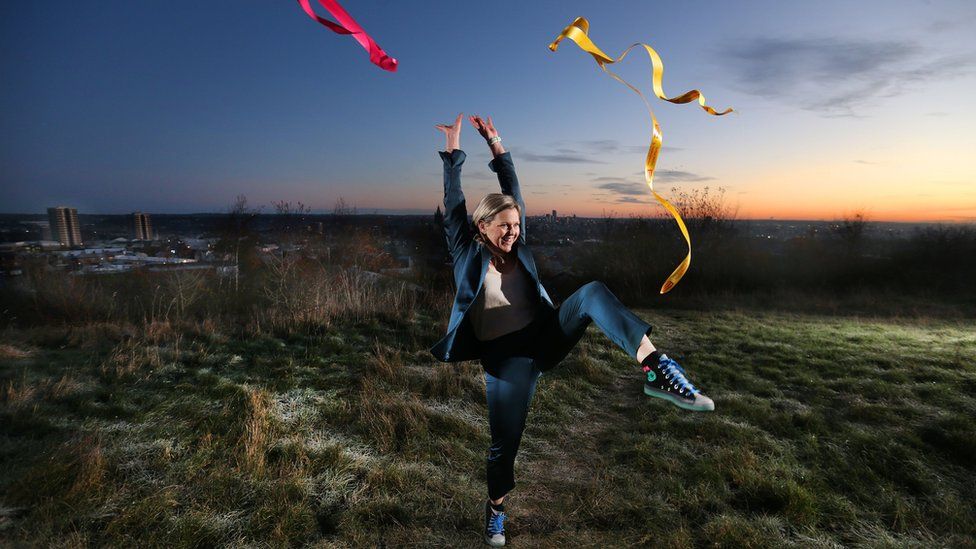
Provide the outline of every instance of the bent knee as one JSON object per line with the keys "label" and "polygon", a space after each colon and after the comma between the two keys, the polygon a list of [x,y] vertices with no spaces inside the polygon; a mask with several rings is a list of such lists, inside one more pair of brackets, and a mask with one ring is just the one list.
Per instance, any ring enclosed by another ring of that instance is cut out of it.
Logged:
{"label": "bent knee", "polygon": [[586,284],[581,288],[587,293],[611,293],[608,287],[601,281],[592,281]]}

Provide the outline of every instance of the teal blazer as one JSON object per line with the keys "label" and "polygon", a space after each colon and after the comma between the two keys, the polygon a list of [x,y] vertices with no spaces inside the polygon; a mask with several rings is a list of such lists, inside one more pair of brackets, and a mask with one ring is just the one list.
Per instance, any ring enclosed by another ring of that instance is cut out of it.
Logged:
{"label": "teal blazer", "polygon": [[[485,246],[473,239],[472,227],[467,214],[465,199],[461,187],[461,167],[466,157],[463,151],[456,149],[450,153],[440,151],[444,166],[444,203],[445,207],[444,228],[447,243],[453,263],[454,279],[457,290],[453,304],[447,334],[429,350],[441,362],[455,362],[480,358],[480,343],[475,337],[467,315],[468,310],[482,289],[491,254]],[[489,162],[489,168],[497,174],[502,193],[513,196],[521,208],[520,234],[514,246],[518,258],[532,278],[541,305],[556,310],[539,277],[532,253],[526,244],[525,206],[510,153],[506,152]]]}

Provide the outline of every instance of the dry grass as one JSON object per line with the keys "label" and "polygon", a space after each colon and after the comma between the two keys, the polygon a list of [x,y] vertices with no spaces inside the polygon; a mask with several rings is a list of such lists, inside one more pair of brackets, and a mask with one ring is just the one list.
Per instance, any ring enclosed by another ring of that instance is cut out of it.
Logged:
{"label": "dry grass", "polygon": [[28,379],[25,369],[21,378],[6,380],[0,389],[0,395],[3,405],[13,410],[25,409],[37,402],[55,402],[76,391],[82,386],[68,374],[63,374],[60,379],[44,378],[34,381]]}
{"label": "dry grass", "polygon": [[360,382],[359,397],[359,423],[364,427],[370,438],[381,451],[405,451],[410,443],[426,435],[429,425],[428,415],[425,406],[416,395],[393,390],[372,378],[364,377]]}
{"label": "dry grass", "polygon": [[146,341],[128,340],[114,347],[108,357],[100,366],[100,371],[103,375],[120,379],[136,375],[148,376],[156,369],[162,366],[163,362],[159,347],[148,345]]}
{"label": "dry grass", "polygon": [[287,269],[265,287],[270,306],[259,313],[256,317],[262,328],[273,333],[280,333],[292,330],[325,329],[331,326],[338,320],[362,321],[373,318],[393,318],[409,320],[409,313],[415,310],[418,300],[416,293],[408,288],[404,283],[393,280],[374,279],[367,273],[359,273],[352,271],[333,271],[322,268],[307,270]]}
{"label": "dry grass", "polygon": [[5,382],[2,390],[3,404],[13,409],[19,409],[28,406],[34,399],[38,391],[38,386],[27,379],[26,370],[20,380],[9,380]]}
{"label": "dry grass", "polygon": [[31,357],[33,355],[33,351],[29,349],[23,349],[8,343],[0,343],[0,359],[23,359]]}
{"label": "dry grass", "polygon": [[[478,363],[434,363],[427,349],[444,331],[451,296],[442,291],[423,294],[297,265],[274,280],[249,279],[240,292],[200,296],[183,286],[185,300],[164,314],[130,317],[138,307],[96,311],[109,315],[83,325],[62,316],[56,323],[8,327],[0,356],[0,545],[191,546],[475,546],[479,540],[485,450],[489,442],[482,371]],[[719,405],[715,414],[689,414],[643,397],[634,363],[592,329],[574,353],[540,381],[518,463],[518,485],[511,499],[510,540],[523,546],[964,546],[976,536],[974,497],[976,336],[970,324],[933,319],[889,320],[739,313],[641,312],[655,326],[654,341],[680,361]],[[926,350],[909,362],[901,359],[906,348]]]}
{"label": "dry grass", "polygon": [[261,476],[265,470],[268,447],[274,436],[273,424],[270,412],[272,407],[271,401],[267,393],[258,388],[246,387],[244,391],[246,420],[245,420],[243,433],[239,442],[238,465],[241,470],[253,476]]}
{"label": "dry grass", "polygon": [[71,484],[66,493],[68,499],[82,498],[105,488],[105,480],[107,473],[107,460],[104,454],[102,441],[98,434],[84,435],[79,439],[68,446],[66,452],[74,462],[75,473]]}
{"label": "dry grass", "polygon": [[485,385],[483,372],[479,365],[468,363],[464,364],[436,362],[432,365],[428,365],[424,367],[433,372],[420,388],[420,392],[425,398],[447,400],[463,398],[476,403],[483,403],[485,398]]}
{"label": "dry grass", "polygon": [[404,363],[400,350],[381,343],[378,339],[374,339],[373,345],[371,351],[367,364],[367,373],[378,378],[395,385],[402,381],[404,375],[404,371],[403,367]]}

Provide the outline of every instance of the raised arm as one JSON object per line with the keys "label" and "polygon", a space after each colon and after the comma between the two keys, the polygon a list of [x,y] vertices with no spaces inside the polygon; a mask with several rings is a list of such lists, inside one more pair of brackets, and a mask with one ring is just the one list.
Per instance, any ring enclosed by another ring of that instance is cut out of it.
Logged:
{"label": "raised arm", "polygon": [[489,166],[491,170],[497,174],[502,193],[512,196],[520,206],[520,229],[519,239],[525,244],[526,226],[525,218],[526,209],[510,153],[506,152],[502,145],[501,140],[490,116],[485,120],[478,116],[470,116],[469,120],[479,133],[488,143],[494,157]]}
{"label": "raised arm", "polygon": [[459,138],[463,113],[459,114],[453,125],[438,124],[434,127],[446,134],[446,150],[439,153],[444,165],[444,202],[445,208],[444,227],[446,240],[452,259],[456,261],[471,237],[467,215],[465,198],[461,188],[461,167],[466,157],[465,153],[459,148]]}

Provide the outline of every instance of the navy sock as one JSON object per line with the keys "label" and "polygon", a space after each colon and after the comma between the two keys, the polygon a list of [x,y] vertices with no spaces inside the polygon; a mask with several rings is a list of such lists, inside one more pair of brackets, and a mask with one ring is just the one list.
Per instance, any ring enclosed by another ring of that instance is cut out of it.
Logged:
{"label": "navy sock", "polygon": [[491,507],[492,511],[496,513],[500,513],[504,512],[505,508],[504,507],[504,503],[496,504],[491,503],[490,499],[489,502],[489,506]]}

